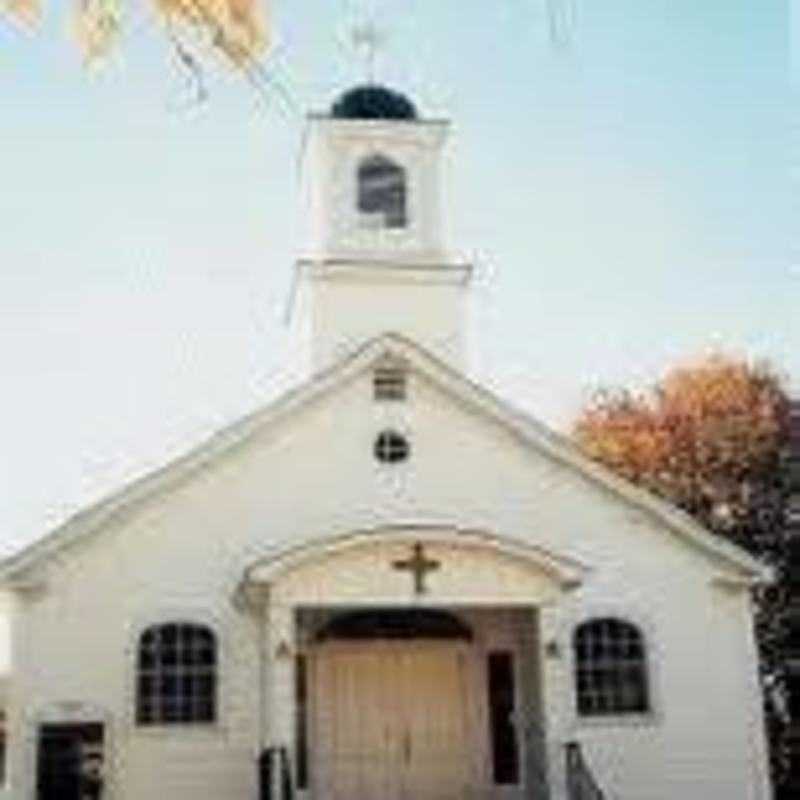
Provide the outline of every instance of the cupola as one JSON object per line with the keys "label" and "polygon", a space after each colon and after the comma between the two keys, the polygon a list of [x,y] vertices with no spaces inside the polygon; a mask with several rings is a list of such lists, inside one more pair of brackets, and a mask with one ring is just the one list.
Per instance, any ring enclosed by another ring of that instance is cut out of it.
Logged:
{"label": "cupola", "polygon": [[332,102],[328,113],[309,115],[302,159],[303,220],[306,226],[304,249],[298,261],[292,315],[298,334],[309,342],[312,366],[320,367],[372,337],[388,332],[401,333],[443,356],[461,361],[463,297],[472,270],[448,253],[443,222],[443,162],[450,125],[447,120],[422,118],[413,102],[401,92],[368,82],[345,91]]}

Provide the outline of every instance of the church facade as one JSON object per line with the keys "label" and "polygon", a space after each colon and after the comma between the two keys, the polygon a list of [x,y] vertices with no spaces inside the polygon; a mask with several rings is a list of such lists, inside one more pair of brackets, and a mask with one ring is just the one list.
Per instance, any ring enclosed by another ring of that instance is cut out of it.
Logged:
{"label": "church facade", "polygon": [[307,378],[265,408],[225,430],[186,456],[92,507],[0,566],[0,577],[10,606],[12,671],[6,693],[8,796],[16,800],[297,798],[301,800],[582,800],[765,800],[770,797],[749,589],[769,574],[746,553],[712,536],[683,514],[584,459],[568,442],[468,378],[464,336],[471,267],[450,256],[443,237],[442,169],[449,124],[419,118],[410,101],[384,89],[366,86],[346,94],[328,114],[310,117],[304,149],[303,192],[308,233],[293,287],[292,323]]}

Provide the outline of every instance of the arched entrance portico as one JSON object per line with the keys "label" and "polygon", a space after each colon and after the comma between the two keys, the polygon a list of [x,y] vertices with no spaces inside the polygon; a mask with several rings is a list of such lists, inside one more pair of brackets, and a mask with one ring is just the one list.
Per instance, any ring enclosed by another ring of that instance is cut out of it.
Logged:
{"label": "arched entrance portico", "polygon": [[264,742],[288,747],[301,796],[337,800],[418,800],[467,797],[485,791],[510,799],[534,796],[531,789],[545,785],[543,740],[532,735],[545,729],[547,678],[542,656],[547,610],[557,607],[565,591],[581,582],[582,568],[574,562],[515,541],[475,531],[427,526],[405,526],[344,536],[283,550],[247,569],[241,589],[244,595],[261,599],[265,634],[263,674]]}

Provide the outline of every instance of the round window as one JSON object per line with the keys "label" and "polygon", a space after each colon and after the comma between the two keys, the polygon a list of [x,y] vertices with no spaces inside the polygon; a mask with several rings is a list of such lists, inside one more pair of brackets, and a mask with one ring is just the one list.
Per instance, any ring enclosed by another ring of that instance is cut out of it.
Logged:
{"label": "round window", "polygon": [[410,447],[408,441],[404,436],[394,431],[383,431],[377,436],[374,446],[374,454],[377,460],[384,463],[397,463],[405,460],[409,457]]}

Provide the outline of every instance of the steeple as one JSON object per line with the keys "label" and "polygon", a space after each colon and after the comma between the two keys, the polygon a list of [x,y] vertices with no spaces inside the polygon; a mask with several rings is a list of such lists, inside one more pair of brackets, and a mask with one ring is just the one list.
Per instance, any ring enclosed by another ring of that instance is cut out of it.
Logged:
{"label": "steeple", "polygon": [[451,362],[463,363],[463,320],[466,289],[472,271],[469,265],[456,262],[447,251],[442,222],[443,191],[442,166],[450,126],[446,120],[421,119],[414,104],[402,94],[379,85],[365,84],[345,92],[334,102],[329,113],[309,116],[302,160],[303,219],[306,225],[303,252],[297,263],[292,318],[297,338],[310,350],[311,365],[318,368],[382,332],[400,332]]}

